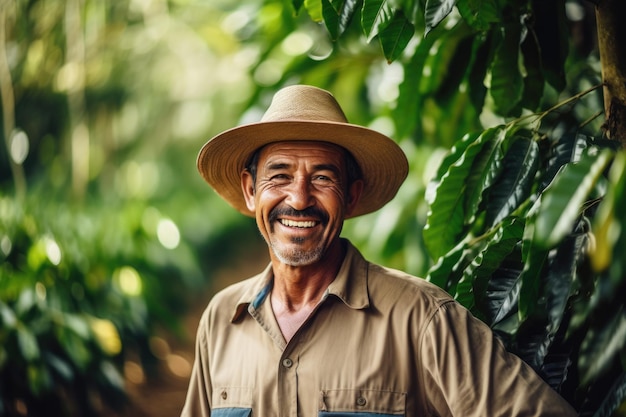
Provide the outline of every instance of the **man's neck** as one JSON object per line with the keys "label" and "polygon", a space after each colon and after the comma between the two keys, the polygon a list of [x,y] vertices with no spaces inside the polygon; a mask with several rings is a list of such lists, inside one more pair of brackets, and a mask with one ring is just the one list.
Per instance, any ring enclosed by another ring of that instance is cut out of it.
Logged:
{"label": "man's neck", "polygon": [[336,247],[328,252],[322,259],[314,264],[296,267],[284,264],[274,259],[272,261],[274,280],[271,296],[272,309],[285,338],[288,341],[320,302],[327,288],[335,278],[343,262],[345,255],[345,246],[338,241]]}

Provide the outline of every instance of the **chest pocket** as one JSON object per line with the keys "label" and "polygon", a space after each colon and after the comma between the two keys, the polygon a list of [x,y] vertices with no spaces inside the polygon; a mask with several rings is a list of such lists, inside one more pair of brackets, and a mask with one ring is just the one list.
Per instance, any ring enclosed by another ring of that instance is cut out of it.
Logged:
{"label": "chest pocket", "polygon": [[247,417],[251,416],[252,402],[252,388],[244,387],[221,387],[213,391],[211,405],[211,415],[215,417]]}
{"label": "chest pocket", "polygon": [[404,416],[406,404],[406,393],[388,391],[335,389],[333,390],[324,390],[320,392],[319,409],[318,416],[331,417],[345,417]]}

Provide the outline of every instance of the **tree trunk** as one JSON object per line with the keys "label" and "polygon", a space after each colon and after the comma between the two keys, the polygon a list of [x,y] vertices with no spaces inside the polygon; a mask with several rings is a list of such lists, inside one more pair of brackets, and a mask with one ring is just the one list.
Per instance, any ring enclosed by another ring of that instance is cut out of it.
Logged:
{"label": "tree trunk", "polygon": [[626,146],[626,24],[624,20],[626,13],[626,0],[599,0],[596,4],[596,16],[600,57],[602,65],[602,72],[604,87],[604,104],[606,116],[606,122],[604,127],[606,136],[610,139],[617,140]]}

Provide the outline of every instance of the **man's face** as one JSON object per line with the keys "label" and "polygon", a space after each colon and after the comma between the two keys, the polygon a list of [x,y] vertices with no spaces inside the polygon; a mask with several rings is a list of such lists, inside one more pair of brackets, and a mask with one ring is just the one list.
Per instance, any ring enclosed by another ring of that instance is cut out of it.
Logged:
{"label": "man's face", "polygon": [[321,142],[300,142],[294,141],[276,143],[265,146],[259,154],[256,185],[248,171],[242,175],[242,185],[248,208],[256,212],[256,220],[261,233],[270,247],[274,256],[283,263],[293,266],[310,265],[322,259],[326,252],[338,239],[345,217],[354,209],[362,188],[362,181],[357,181],[348,188],[344,151],[338,146]]}

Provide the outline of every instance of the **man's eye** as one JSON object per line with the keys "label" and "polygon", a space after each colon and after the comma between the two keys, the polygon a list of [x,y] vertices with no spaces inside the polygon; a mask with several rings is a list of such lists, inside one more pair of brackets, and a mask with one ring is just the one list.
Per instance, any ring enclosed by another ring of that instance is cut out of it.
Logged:
{"label": "man's eye", "polygon": [[332,182],[332,178],[328,176],[324,175],[318,175],[313,178],[314,181],[323,182]]}
{"label": "man's eye", "polygon": [[271,176],[270,180],[276,182],[283,182],[288,180],[290,178],[285,174],[278,174]]}

